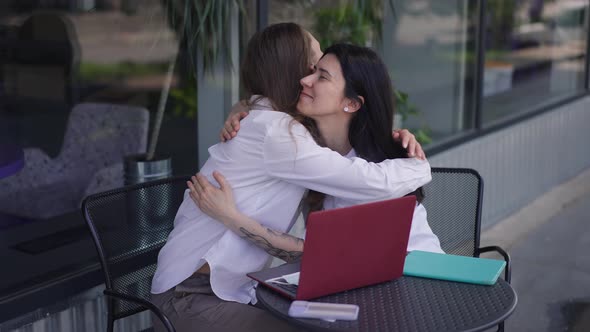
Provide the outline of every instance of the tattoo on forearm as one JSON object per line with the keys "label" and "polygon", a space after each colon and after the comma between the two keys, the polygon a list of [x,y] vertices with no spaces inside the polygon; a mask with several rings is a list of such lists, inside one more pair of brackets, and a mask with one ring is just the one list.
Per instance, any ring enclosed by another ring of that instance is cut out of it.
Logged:
{"label": "tattoo on forearm", "polygon": [[[253,243],[264,250],[269,254],[273,256],[284,260],[287,262],[294,262],[300,260],[303,253],[302,251],[289,251],[278,248],[272,245],[270,241],[266,237],[259,235],[255,234],[249,231],[242,227],[240,227],[241,237]],[[277,232],[271,229],[267,228],[266,229],[270,236],[281,237],[294,241],[297,244],[303,243],[303,240],[292,236],[288,234]]]}

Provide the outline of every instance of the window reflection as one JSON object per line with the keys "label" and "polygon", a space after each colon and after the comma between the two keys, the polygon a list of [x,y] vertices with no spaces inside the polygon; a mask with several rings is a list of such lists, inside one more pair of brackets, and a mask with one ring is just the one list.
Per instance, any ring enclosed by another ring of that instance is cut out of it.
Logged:
{"label": "window reflection", "polygon": [[196,166],[196,85],[185,46],[179,45],[177,33],[172,29],[161,0],[26,1],[3,1],[0,17],[0,120],[2,131],[0,143],[24,153],[24,167],[19,172],[0,178],[0,214],[32,220],[52,218],[72,212],[77,213],[83,196],[123,185],[122,161],[127,155],[145,152],[170,62],[176,62],[156,154],[172,156],[174,174],[194,173]]}
{"label": "window reflection", "polygon": [[407,92],[410,104],[415,106],[416,110],[402,121],[401,126],[419,133],[424,132],[434,144],[473,128],[473,88],[475,65],[475,33],[477,24],[476,3],[472,1],[431,1],[421,0],[403,2],[396,9],[396,15],[388,25],[384,26],[384,55],[392,70],[394,83],[403,91]]}
{"label": "window reflection", "polygon": [[324,48],[335,42],[347,42],[376,48],[389,68],[395,88],[398,108],[394,126],[408,128],[414,132],[424,145],[471,128],[472,115],[465,105],[469,101],[472,64],[461,60],[468,49],[473,53],[474,47],[470,40],[473,29],[469,29],[468,19],[471,8],[468,1],[394,1],[395,17],[391,13],[389,1],[368,1],[365,13],[353,7],[354,1],[314,1],[313,5],[289,1],[270,1],[269,22],[293,21],[299,23],[314,34]]}
{"label": "window reflection", "polygon": [[586,32],[588,25],[588,0],[571,0],[549,1],[533,0],[519,1],[492,0],[487,2],[488,8],[486,27],[487,34],[484,71],[483,99],[483,122],[488,123],[531,110],[534,106],[580,91],[584,86],[584,69],[586,53]]}

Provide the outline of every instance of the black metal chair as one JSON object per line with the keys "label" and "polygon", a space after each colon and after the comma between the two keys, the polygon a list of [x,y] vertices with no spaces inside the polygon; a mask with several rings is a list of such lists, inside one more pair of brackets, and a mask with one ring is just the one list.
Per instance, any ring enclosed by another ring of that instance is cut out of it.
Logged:
{"label": "black metal chair", "polygon": [[[480,247],[481,216],[483,193],[483,179],[476,170],[463,168],[436,168],[432,167],[432,181],[424,187],[425,198],[423,202],[428,214],[428,221],[434,233],[438,236],[443,250],[449,254],[478,257],[485,252],[497,251],[506,261],[504,278],[509,284],[511,279],[511,271],[510,258],[507,252],[497,246]],[[498,331],[504,331],[504,321],[498,325]]]}
{"label": "black metal chair", "polygon": [[82,202],[82,211],[93,238],[105,277],[105,294],[107,299],[108,315],[108,331],[113,332],[115,320],[150,309],[162,322],[169,331],[176,331],[167,316],[150,302],[151,281],[156,268],[158,252],[165,242],[173,226],[174,217],[182,201],[188,175],[143,183],[89,196]]}

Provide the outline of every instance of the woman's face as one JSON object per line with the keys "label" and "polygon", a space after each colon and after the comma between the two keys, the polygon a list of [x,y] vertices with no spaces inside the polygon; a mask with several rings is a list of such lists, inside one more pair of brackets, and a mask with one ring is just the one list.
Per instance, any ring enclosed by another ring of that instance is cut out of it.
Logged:
{"label": "woman's face", "polygon": [[328,54],[322,58],[317,64],[316,69],[313,73],[301,79],[300,81],[302,88],[297,106],[298,111],[303,114],[317,120],[323,117],[336,116],[342,116],[348,114],[343,111],[349,102],[344,96],[345,82],[339,61],[334,55]]}

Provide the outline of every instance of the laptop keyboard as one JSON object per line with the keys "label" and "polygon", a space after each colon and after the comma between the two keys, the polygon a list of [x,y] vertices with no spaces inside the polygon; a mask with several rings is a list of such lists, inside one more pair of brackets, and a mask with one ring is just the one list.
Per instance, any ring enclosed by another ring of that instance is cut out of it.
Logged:
{"label": "laptop keyboard", "polygon": [[297,294],[297,290],[298,286],[293,284],[289,284],[277,283],[273,282],[272,284],[276,287],[284,290],[293,294]]}

